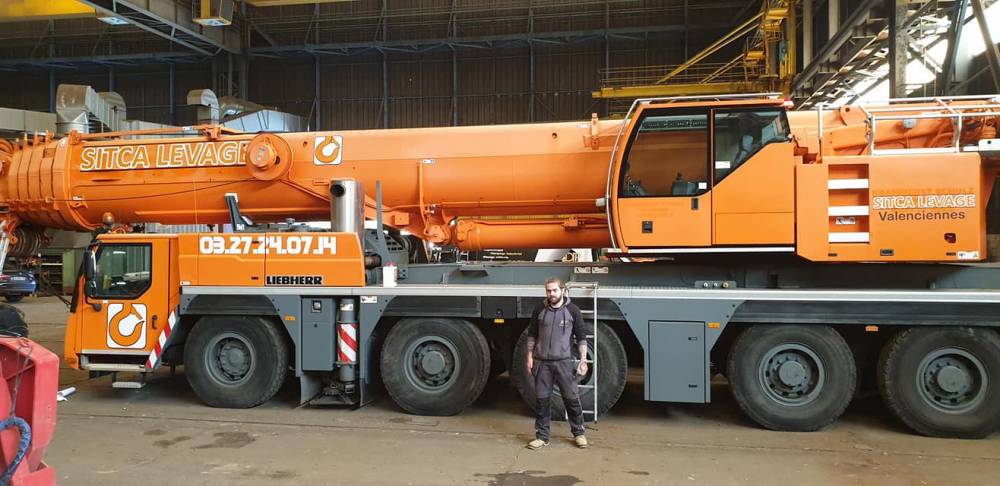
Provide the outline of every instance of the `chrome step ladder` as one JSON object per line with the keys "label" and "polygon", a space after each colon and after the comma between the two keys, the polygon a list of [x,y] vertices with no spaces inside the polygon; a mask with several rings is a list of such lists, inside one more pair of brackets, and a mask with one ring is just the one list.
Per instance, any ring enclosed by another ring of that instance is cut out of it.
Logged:
{"label": "chrome step ladder", "polygon": [[[586,416],[588,413],[592,414],[592,422],[597,424],[598,418],[598,364],[596,359],[598,352],[597,342],[598,324],[598,317],[597,313],[598,305],[598,282],[567,282],[568,289],[576,289],[591,290],[592,306],[591,310],[580,310],[583,316],[592,316],[592,322],[593,324],[591,333],[586,336],[591,345],[592,353],[592,358],[588,359],[584,357],[586,363],[588,364],[590,375],[592,377],[591,384],[578,383],[578,394],[581,398],[581,407],[583,407],[582,402],[582,395],[584,390],[593,389],[592,399],[592,409],[583,408],[582,412],[586,423]],[[579,360],[574,357],[574,364],[578,366]],[[566,418],[568,421],[568,412]]]}

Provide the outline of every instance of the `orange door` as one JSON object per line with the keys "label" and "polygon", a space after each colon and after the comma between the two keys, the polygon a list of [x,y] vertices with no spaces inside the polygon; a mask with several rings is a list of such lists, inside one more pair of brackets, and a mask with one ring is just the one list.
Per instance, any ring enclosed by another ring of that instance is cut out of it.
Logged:
{"label": "orange door", "polygon": [[707,111],[649,110],[642,114],[627,148],[619,175],[617,200],[615,209],[622,243],[630,248],[710,247],[712,238],[712,201],[709,167],[709,128]]}
{"label": "orange door", "polygon": [[85,285],[85,298],[77,307],[80,348],[81,354],[146,355],[152,349],[167,321],[170,311],[177,302],[172,302],[170,289],[174,283],[170,270],[170,241],[166,239],[153,239],[148,241],[123,243],[117,242],[102,243],[97,249],[95,277]]}

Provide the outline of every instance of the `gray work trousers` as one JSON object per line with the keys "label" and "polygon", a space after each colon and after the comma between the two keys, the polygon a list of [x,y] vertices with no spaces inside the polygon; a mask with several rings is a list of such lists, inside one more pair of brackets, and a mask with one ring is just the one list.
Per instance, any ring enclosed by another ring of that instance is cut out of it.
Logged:
{"label": "gray work trousers", "polygon": [[584,434],[584,425],[583,414],[577,387],[578,383],[573,359],[550,361],[535,360],[533,372],[536,398],[536,419],[535,424],[536,438],[548,442],[550,435],[551,395],[554,385],[558,385],[566,409],[571,430],[574,437]]}

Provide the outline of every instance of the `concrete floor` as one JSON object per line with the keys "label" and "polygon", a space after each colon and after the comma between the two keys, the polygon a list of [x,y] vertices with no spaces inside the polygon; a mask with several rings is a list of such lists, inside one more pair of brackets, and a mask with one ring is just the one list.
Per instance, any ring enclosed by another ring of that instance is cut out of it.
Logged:
{"label": "concrete floor", "polygon": [[[59,424],[46,458],[63,485],[335,484],[384,485],[479,484],[483,485],[664,484],[876,484],[880,486],[928,484],[997,484],[1000,479],[1000,433],[979,442],[918,437],[895,423],[876,397],[856,401],[839,422],[817,433],[780,433],[759,429],[741,415],[723,383],[713,387],[714,403],[705,405],[669,405],[643,402],[641,380],[632,381],[614,412],[587,432],[593,446],[585,451],[573,448],[565,424],[556,424],[553,444],[540,451],[527,451],[522,445],[532,437],[532,417],[504,377],[489,385],[482,399],[458,417],[421,417],[404,414],[386,397],[360,410],[297,408],[297,388],[288,385],[275,400],[252,410],[221,410],[202,406],[188,388],[181,372],[171,378],[166,370],[157,373],[143,390],[112,390],[108,377],[88,381],[85,373],[62,368],[61,387],[76,386],[79,392],[59,405]],[[55,298],[29,298],[17,305],[27,313],[32,338],[61,355],[66,309]]]}

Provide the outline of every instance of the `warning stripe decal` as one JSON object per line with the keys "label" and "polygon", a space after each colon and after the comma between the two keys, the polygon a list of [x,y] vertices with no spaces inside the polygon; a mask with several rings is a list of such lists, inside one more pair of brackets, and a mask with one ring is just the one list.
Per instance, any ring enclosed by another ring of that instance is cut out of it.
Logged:
{"label": "warning stripe decal", "polygon": [[146,369],[151,370],[159,364],[159,359],[162,355],[162,351],[166,342],[169,338],[176,323],[176,317],[174,312],[171,312],[167,321],[167,326],[163,328],[153,349],[150,353],[146,363]]}

